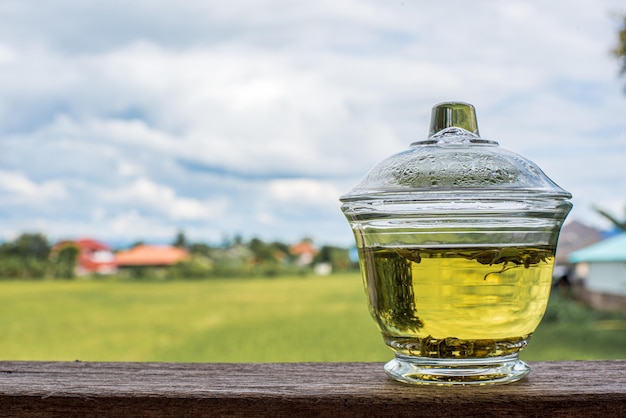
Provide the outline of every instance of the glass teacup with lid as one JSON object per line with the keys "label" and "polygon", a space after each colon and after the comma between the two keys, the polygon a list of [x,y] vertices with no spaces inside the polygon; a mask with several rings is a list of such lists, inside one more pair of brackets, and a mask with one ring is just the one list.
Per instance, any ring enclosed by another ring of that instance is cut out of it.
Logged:
{"label": "glass teacup with lid", "polygon": [[377,323],[385,342],[395,352],[395,358],[385,365],[385,371],[394,378],[407,383],[426,384],[488,384],[513,382],[525,376],[530,367],[518,358],[545,313],[551,287],[556,245],[561,226],[571,207],[570,194],[551,181],[534,163],[519,155],[500,148],[497,142],[480,138],[474,107],[461,101],[437,104],[432,111],[430,134],[425,140],[414,142],[408,150],[389,157],[374,167],[356,187],[341,197],[343,212],[351,226],[359,252],[360,267],[371,314]]}

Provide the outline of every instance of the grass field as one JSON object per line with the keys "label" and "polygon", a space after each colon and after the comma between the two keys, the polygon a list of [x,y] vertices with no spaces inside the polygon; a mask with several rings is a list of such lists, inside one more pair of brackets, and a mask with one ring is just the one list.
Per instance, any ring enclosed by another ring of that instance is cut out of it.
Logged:
{"label": "grass field", "polygon": [[[323,277],[260,279],[238,279],[162,282],[72,281],[44,281],[40,282],[10,281],[0,282],[0,360],[154,361],[219,362],[366,361],[387,361],[392,354],[385,346],[369,314],[358,273]],[[551,309],[522,357],[528,360],[605,359],[626,358],[626,315],[597,315],[567,301],[551,302]]]}

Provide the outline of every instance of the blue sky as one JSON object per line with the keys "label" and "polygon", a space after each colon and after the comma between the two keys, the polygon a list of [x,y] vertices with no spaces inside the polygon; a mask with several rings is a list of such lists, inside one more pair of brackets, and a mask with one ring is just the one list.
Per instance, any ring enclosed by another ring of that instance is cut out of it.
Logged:
{"label": "blue sky", "polygon": [[353,238],[337,202],[377,162],[427,135],[430,108],[440,101],[463,100],[476,105],[481,135],[536,162],[554,181],[573,194],[574,209],[570,217],[601,228],[609,225],[591,209],[594,204],[622,217],[626,206],[626,78],[619,79],[619,64],[609,53],[617,42],[618,14],[626,12],[622,1],[445,1],[323,1],[317,2],[259,1],[20,1],[4,0],[0,5],[0,239],[10,239],[25,231],[40,231],[53,239],[86,236],[117,242],[142,239],[169,242],[181,228],[192,241],[218,242],[227,235],[294,241],[308,235],[319,243],[350,244]]}

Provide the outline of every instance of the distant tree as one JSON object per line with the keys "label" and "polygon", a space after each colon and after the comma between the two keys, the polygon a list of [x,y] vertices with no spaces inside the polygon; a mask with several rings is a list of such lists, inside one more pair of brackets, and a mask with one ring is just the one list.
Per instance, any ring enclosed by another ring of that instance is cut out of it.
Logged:
{"label": "distant tree", "polygon": [[623,75],[626,75],[626,15],[622,17],[622,21],[620,29],[618,33],[618,42],[616,46],[612,51],[615,56],[621,63],[620,73]]}
{"label": "distant tree", "polygon": [[289,245],[288,245],[285,243],[277,241],[275,241],[270,244],[276,249],[284,254],[288,254],[289,252]]}
{"label": "distant tree", "polygon": [[176,279],[201,279],[211,277],[214,271],[213,263],[209,258],[199,254],[193,254],[189,259],[180,262],[171,267],[168,271],[168,277]]}
{"label": "distant tree", "polygon": [[236,234],[234,237],[232,245],[234,246],[238,246],[243,244],[243,239],[241,235],[240,234]]}
{"label": "distant tree", "polygon": [[0,248],[0,253],[4,255],[13,256],[20,258],[33,258],[39,260],[47,260],[50,253],[51,247],[46,236],[40,233],[23,233],[12,242],[4,243]]}
{"label": "distant tree", "polygon": [[180,230],[176,235],[174,242],[173,241],[173,246],[182,248],[186,248],[188,245],[187,239],[185,235],[184,231]]}
{"label": "distant tree", "polygon": [[188,250],[189,248],[190,253],[205,256],[209,256],[213,253],[213,248],[206,244],[202,243],[193,243],[188,245]]}
{"label": "distant tree", "polygon": [[280,250],[273,244],[269,244],[265,242],[258,238],[254,238],[249,242],[248,247],[254,254],[255,259],[260,263],[275,263],[278,261],[277,256],[277,252]]}
{"label": "distant tree", "polygon": [[45,276],[51,247],[47,239],[43,234],[37,233],[23,233],[13,241],[4,243],[0,247],[0,276],[4,277],[21,278],[41,278]]}
{"label": "distant tree", "polygon": [[352,268],[352,264],[349,257],[349,249],[333,246],[324,245],[320,249],[319,253],[316,255],[315,260],[316,263],[330,263],[335,271],[347,270]]}
{"label": "distant tree", "polygon": [[610,221],[615,227],[621,231],[626,231],[626,207],[625,210],[625,216],[623,220],[620,220],[615,217],[606,211],[600,208],[596,207],[592,208],[599,214],[601,215]]}
{"label": "distant tree", "polygon": [[53,264],[54,272],[54,276],[58,278],[73,278],[75,275],[79,252],[79,248],[72,242],[68,242],[60,247],[55,249],[51,255],[51,260]]}
{"label": "distant tree", "polygon": [[315,259],[316,262],[323,263],[331,263],[333,260],[332,253],[334,248],[329,246],[325,245],[321,247],[321,248]]}

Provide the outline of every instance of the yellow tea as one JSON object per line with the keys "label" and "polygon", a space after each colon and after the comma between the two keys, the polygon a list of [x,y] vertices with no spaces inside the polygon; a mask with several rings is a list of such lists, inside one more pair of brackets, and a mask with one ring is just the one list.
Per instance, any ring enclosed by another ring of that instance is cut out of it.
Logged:
{"label": "yellow tea", "polygon": [[543,316],[550,293],[554,260],[554,248],[529,247],[473,248],[385,248],[360,248],[360,260],[365,288],[370,301],[371,314],[377,322],[387,344],[398,353],[410,356],[438,358],[480,358],[500,356],[516,353],[524,347]]}

